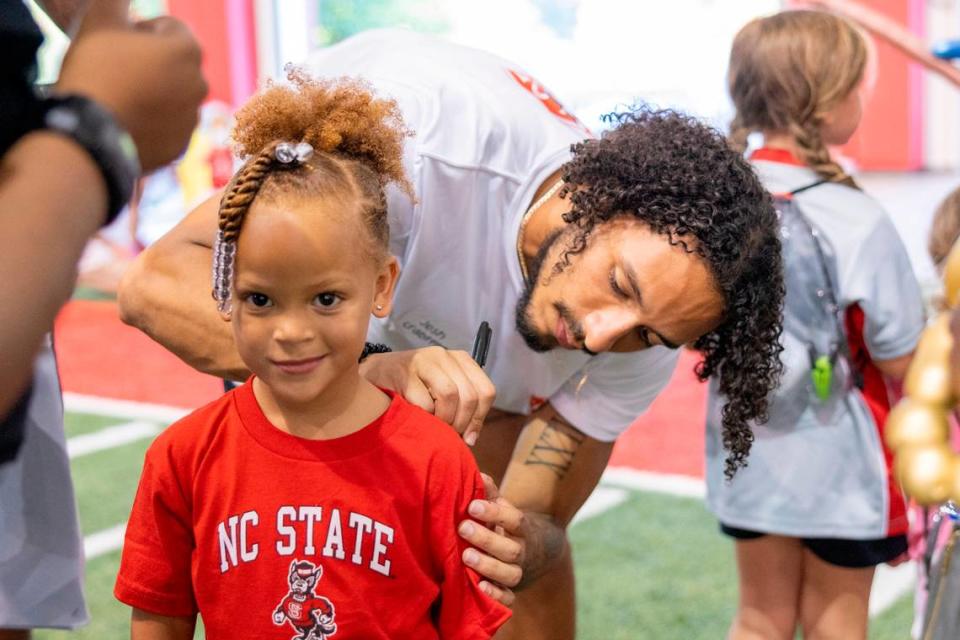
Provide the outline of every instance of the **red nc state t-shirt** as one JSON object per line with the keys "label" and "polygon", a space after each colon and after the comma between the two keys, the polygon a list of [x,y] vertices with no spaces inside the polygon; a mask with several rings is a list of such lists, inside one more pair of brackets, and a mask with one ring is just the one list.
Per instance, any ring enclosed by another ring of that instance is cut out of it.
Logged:
{"label": "red nc state t-shirt", "polygon": [[171,426],[150,447],[127,529],[115,596],[132,607],[167,616],[201,615],[208,638],[249,638],[286,640],[299,634],[320,639],[375,639],[488,638],[509,618],[509,610],[479,591],[477,574],[462,565],[463,542],[455,533],[470,501],[483,495],[482,481],[471,453],[451,427],[393,394],[388,410],[374,422],[351,435],[331,440],[305,440],[276,429],[263,415],[249,382]]}

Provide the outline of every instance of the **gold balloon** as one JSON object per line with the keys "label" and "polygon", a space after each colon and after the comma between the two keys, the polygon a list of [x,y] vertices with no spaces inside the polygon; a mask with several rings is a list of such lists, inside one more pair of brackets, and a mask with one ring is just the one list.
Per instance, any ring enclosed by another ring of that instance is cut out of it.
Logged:
{"label": "gold balloon", "polygon": [[957,469],[952,450],[945,444],[903,447],[896,456],[895,471],[906,493],[922,504],[935,504],[947,500],[951,494]]}
{"label": "gold balloon", "polygon": [[[948,412],[957,400],[951,386],[950,352],[953,344],[948,312],[942,314],[924,331],[908,371],[904,386],[906,397],[892,411],[885,426],[885,440],[894,452],[894,470],[906,493],[922,504],[928,505],[942,502],[949,498],[960,502],[960,457],[954,454],[949,444]],[[944,267],[945,294],[949,307],[955,308],[960,300],[960,239],[951,248]]]}
{"label": "gold balloon", "polygon": [[949,307],[954,308],[960,299],[960,239],[953,246],[945,261],[944,270],[944,280],[946,297]]}
{"label": "gold balloon", "polygon": [[915,355],[911,363],[911,368],[917,362],[928,362],[948,364],[949,360],[949,353],[953,343],[953,339],[949,325],[949,313],[942,313],[922,332]]}
{"label": "gold balloon", "polygon": [[911,396],[900,401],[893,409],[888,417],[884,430],[885,441],[892,450],[896,451],[903,447],[942,444],[946,443],[949,431],[948,424],[948,416],[945,409],[937,406],[932,406],[916,399]]}
{"label": "gold balloon", "polygon": [[911,366],[906,377],[904,385],[904,391],[912,400],[945,409],[952,407],[955,401],[951,380],[951,373],[948,363],[916,363],[920,365],[926,364],[926,366]]}

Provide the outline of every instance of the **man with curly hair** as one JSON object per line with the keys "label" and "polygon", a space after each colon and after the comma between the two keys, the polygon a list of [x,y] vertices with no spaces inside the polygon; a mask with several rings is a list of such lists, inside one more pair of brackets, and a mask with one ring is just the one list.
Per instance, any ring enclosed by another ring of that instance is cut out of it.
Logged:
{"label": "man with curly hair", "polygon": [[[469,515],[490,528],[466,519],[457,526],[465,542],[463,561],[488,578],[490,593],[509,603],[518,589],[514,618],[497,637],[571,639],[575,631],[572,560],[564,529],[597,484],[616,439],[668,383],[680,346],[689,345],[704,355],[697,371],[702,379],[716,374],[728,401],[722,422],[729,475],[745,463],[751,440],[750,422],[765,419],[767,393],[776,385],[783,290],[777,225],[771,201],[747,163],[727,146],[722,134],[681,113],[641,109],[611,116],[612,130],[596,139],[538,83],[514,64],[491,55],[410,32],[369,31],[311,56],[306,69],[317,76],[359,76],[399,103],[406,125],[416,133],[404,149],[404,165],[416,192],[416,203],[399,191],[388,193],[391,247],[403,266],[390,317],[372,325],[369,341],[389,344],[395,351],[368,356],[361,371],[379,386],[394,389],[462,431],[481,465],[500,485],[504,497],[473,501]],[[217,195],[141,256],[121,285],[120,304],[124,317],[199,369],[233,379],[246,376],[227,327],[218,320],[214,306],[187,285],[208,277],[216,225]],[[485,371],[468,354],[478,324],[486,319],[495,334]]]}

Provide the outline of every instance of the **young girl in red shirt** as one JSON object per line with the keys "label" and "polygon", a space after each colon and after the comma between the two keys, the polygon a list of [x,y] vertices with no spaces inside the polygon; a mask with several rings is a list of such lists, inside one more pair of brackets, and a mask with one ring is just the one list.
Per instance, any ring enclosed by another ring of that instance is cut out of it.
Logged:
{"label": "young girl in red shirt", "polygon": [[133,608],[133,640],[192,638],[199,613],[208,638],[310,639],[489,638],[510,614],[484,592],[477,575],[460,563],[464,547],[454,530],[471,501],[484,493],[475,460],[452,427],[363,379],[358,368],[370,317],[386,318],[400,267],[389,253],[385,187],[392,182],[413,197],[400,160],[406,132],[394,102],[376,98],[358,81],[316,81],[294,71],[290,86],[272,86],[239,110],[234,137],[245,160],[221,201],[215,250],[213,296],[224,320],[231,322],[241,358],[253,374],[247,383],[168,428],[149,449],[127,531],[115,595]]}

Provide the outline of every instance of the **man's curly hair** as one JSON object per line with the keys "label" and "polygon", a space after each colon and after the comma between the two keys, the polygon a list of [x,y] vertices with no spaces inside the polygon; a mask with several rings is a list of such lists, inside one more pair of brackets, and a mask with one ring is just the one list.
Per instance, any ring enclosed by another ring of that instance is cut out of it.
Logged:
{"label": "man's curly hair", "polygon": [[729,479],[746,461],[753,439],[750,422],[767,420],[768,395],[777,385],[782,371],[780,338],[784,289],[778,224],[772,201],[748,162],[728,145],[722,134],[689,116],[673,111],[643,107],[606,115],[605,120],[617,126],[600,137],[573,145],[573,158],[563,167],[564,192],[572,201],[572,210],[565,215],[566,222],[578,226],[578,233],[557,266],[560,270],[569,264],[570,256],[583,251],[594,228],[607,221],[628,213],[677,246],[704,259],[726,303],[722,322],[716,329],[699,338],[694,346],[705,356],[695,369],[701,381],[719,373],[719,390],[727,400],[722,412],[723,443],[728,453],[724,473]]}

